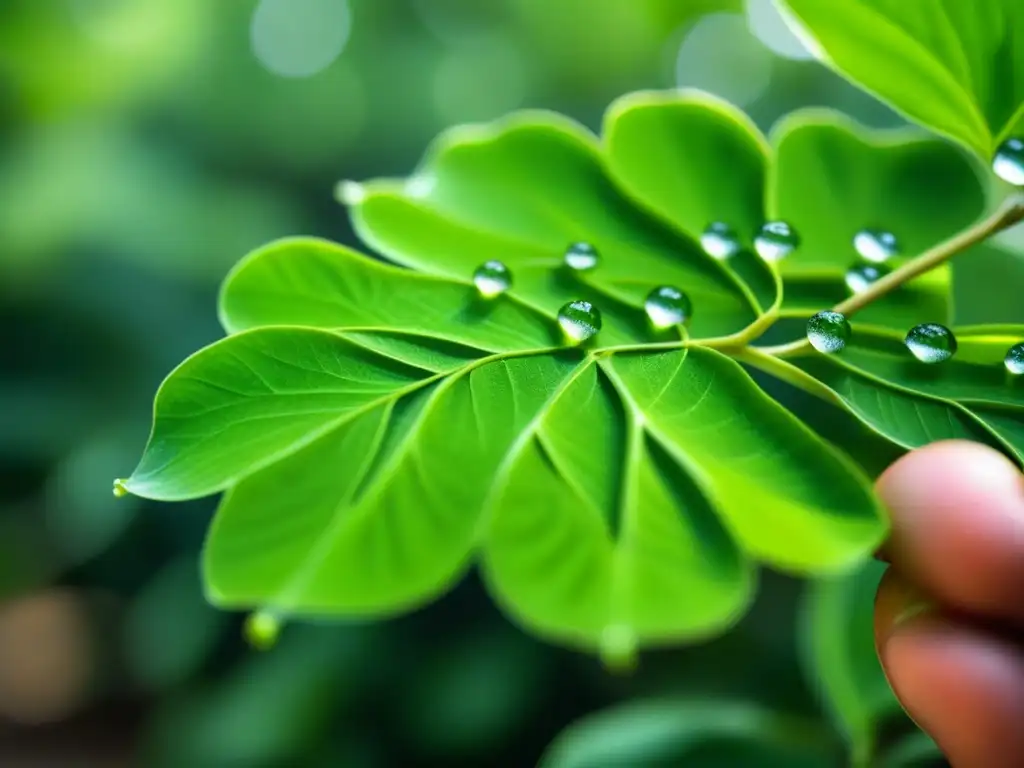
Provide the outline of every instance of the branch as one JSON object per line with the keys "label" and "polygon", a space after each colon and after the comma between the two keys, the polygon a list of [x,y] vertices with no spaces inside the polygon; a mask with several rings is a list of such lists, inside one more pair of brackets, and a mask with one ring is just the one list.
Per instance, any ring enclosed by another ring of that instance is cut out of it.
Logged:
{"label": "branch", "polygon": [[[939,266],[958,254],[998,233],[1024,220],[1024,194],[1014,194],[989,217],[909,261],[901,267],[870,285],[867,289],[836,305],[833,310],[849,317],[913,279]],[[761,348],[761,352],[777,356],[793,355],[804,351],[810,345],[805,338],[787,344]]]}

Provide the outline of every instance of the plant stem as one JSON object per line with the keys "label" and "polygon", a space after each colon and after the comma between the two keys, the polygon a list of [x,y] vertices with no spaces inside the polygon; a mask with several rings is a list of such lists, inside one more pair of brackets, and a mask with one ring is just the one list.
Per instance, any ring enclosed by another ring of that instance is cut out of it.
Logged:
{"label": "plant stem", "polygon": [[[941,265],[959,253],[985,240],[991,236],[1024,220],[1024,194],[1014,194],[990,216],[911,260],[898,269],[870,285],[867,289],[836,305],[833,310],[849,317],[913,279]],[[761,348],[762,353],[784,357],[805,352],[810,343],[804,338],[787,344]]]}

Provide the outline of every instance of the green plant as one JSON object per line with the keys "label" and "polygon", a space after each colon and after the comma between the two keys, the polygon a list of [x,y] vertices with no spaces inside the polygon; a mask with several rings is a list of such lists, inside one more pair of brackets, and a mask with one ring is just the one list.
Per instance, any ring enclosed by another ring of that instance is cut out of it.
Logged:
{"label": "green plant", "polygon": [[[952,323],[950,259],[1024,218],[1023,198],[1012,194],[986,214],[986,178],[975,161],[995,155],[1006,179],[1024,162],[1012,140],[1024,96],[999,91],[1003,68],[936,75],[946,57],[930,17],[890,15],[887,2],[843,0],[833,13],[806,1],[788,3],[842,72],[975,153],[907,131],[876,133],[817,109],[792,115],[766,139],[743,113],[711,96],[694,92],[642,93],[621,98],[606,114],[602,141],[566,118],[538,111],[444,134],[410,179],[341,184],[340,193],[363,240],[391,264],[310,237],[278,241],[246,257],[224,282],[219,312],[228,336],[190,357],[168,376],[156,398],[153,433],[138,468],[114,490],[165,501],[226,493],[207,541],[203,568],[209,598],[220,606],[259,610],[255,632],[269,641],[276,619],[293,615],[383,616],[408,610],[443,593],[477,557],[494,598],[524,626],[551,640],[600,652],[613,665],[631,664],[638,647],[701,638],[727,629],[751,602],[758,562],[804,576],[845,572],[863,562],[885,537],[886,524],[865,472],[843,452],[842,435],[827,442],[761,390],[747,370],[766,373],[849,412],[896,446],[909,449],[940,438],[967,437],[992,444],[1019,461],[1024,457],[1024,387],[1005,356],[1024,336],[1024,325],[956,328],[956,355],[946,361],[929,343],[904,345],[908,326]],[[1010,0],[956,6],[964,17],[942,27],[942,40],[984,58],[998,48],[1000,64],[1021,72],[1023,15]],[[890,32],[902,57],[877,78],[866,42]],[[840,318],[816,344],[803,333],[808,319],[827,307],[855,320],[848,337]],[[941,106],[954,81],[965,110]],[[873,262],[853,265],[853,240]],[[563,263],[563,251],[575,242],[575,267]]]}

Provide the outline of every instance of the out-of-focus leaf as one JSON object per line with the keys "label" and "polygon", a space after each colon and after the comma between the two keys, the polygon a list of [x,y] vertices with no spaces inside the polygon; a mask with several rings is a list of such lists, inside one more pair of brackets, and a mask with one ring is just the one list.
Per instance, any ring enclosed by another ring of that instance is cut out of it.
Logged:
{"label": "out-of-focus leaf", "polygon": [[198,558],[191,554],[172,561],[159,570],[135,596],[125,617],[123,643],[125,659],[134,680],[147,688],[159,690],[177,686],[193,678],[204,663],[222,634],[227,617],[207,604],[203,598]]}
{"label": "out-of-focus leaf", "polygon": [[669,699],[662,701],[638,701],[592,715],[572,725],[555,740],[540,762],[539,768],[658,768],[677,765],[691,765],[703,768],[824,768],[835,764],[830,735],[815,723],[760,708],[753,704],[708,700]]}
{"label": "out-of-focus leaf", "polygon": [[987,160],[1001,141],[1019,126],[1024,116],[1024,83],[1019,76],[1024,67],[1024,12],[1018,0],[934,0],[924,3],[895,0],[780,0],[818,44],[821,57],[841,73],[919,123],[957,141]]}

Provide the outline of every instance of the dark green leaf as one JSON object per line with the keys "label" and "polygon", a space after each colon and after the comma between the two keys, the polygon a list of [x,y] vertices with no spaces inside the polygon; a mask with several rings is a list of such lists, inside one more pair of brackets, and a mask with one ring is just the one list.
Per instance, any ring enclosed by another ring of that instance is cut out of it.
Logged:
{"label": "dark green leaf", "polygon": [[705,768],[825,768],[834,764],[829,736],[814,723],[764,709],[752,704],[710,700],[669,699],[658,701],[638,701],[598,713],[575,723],[560,735],[541,759],[539,768],[666,768],[670,766],[689,765]]}
{"label": "dark green leaf", "polygon": [[873,628],[874,596],[885,567],[882,563],[870,561],[851,575],[820,579],[812,583],[802,612],[804,656],[808,675],[822,695],[826,709],[848,742],[854,764],[865,764],[875,753],[879,726],[884,720],[902,711],[888,684],[875,651]]}
{"label": "dark green leaf", "polygon": [[921,2],[895,0],[781,0],[820,45],[822,57],[839,72],[916,121],[967,146],[987,160],[1005,137],[1019,128],[1024,116],[1024,80],[1019,76],[1024,69],[1024,8],[1018,0],[932,0]]}

